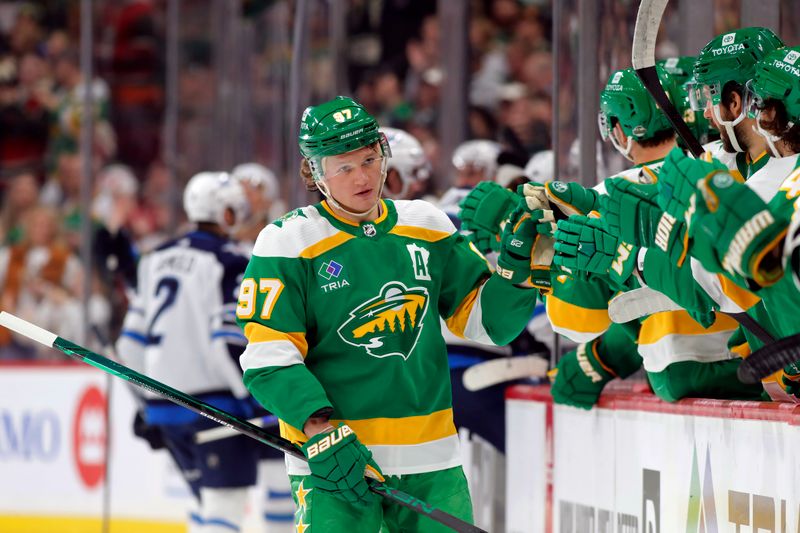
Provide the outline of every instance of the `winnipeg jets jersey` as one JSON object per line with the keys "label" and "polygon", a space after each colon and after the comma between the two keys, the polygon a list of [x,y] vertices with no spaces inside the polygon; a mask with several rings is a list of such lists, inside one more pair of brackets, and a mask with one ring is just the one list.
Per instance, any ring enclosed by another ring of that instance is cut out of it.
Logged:
{"label": "winnipeg jets jersey", "polygon": [[211,233],[195,231],[168,243],[142,258],[138,268],[137,291],[128,311],[117,347],[120,356],[133,368],[153,378],[192,395],[242,398],[247,395],[237,360],[247,342],[234,321],[238,286],[248,261],[234,242]]}

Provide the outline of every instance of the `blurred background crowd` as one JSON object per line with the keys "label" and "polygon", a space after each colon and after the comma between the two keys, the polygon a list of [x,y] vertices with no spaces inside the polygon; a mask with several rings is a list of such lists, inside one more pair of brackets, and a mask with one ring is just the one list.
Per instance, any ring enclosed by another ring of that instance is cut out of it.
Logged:
{"label": "blurred background crowd", "polygon": [[[378,117],[381,125],[405,129],[418,138],[433,165],[431,178],[414,194],[438,196],[452,185],[456,173],[451,161],[454,145],[470,139],[494,140],[502,147],[497,163],[524,168],[533,156],[554,149],[556,156],[546,179],[579,180],[593,184],[596,176],[581,172],[579,103],[580,60],[583,0],[475,0],[462,2],[463,24],[451,17],[454,3],[404,0],[229,0],[56,0],[33,2],[8,0],[0,6],[0,306],[62,335],[101,347],[114,337],[126,308],[125,288],[135,277],[135,258],[181,230],[180,190],[188,178],[202,170],[229,170],[243,162],[259,162],[277,176],[266,200],[291,208],[317,200],[308,196],[297,177],[298,155],[294,138],[301,107],[339,93],[352,95]],[[599,0],[593,4],[596,30],[594,98],[611,70],[629,66],[631,36],[638,3],[632,0]],[[660,58],[685,54],[684,0],[670,2],[657,49]],[[715,0],[707,37],[741,26],[742,0]],[[781,0],[780,34],[788,45],[798,45],[800,10],[796,2]],[[56,357],[12,338],[0,331],[0,359]],[[605,177],[623,164],[613,154],[598,151],[594,173]],[[81,132],[86,115],[93,119],[90,137]],[[448,80],[462,79],[456,99]]]}

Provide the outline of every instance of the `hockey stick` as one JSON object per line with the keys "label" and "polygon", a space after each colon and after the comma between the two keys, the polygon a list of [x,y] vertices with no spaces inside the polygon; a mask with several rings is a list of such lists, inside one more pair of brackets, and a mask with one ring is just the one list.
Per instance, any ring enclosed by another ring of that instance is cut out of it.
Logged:
{"label": "hockey stick", "polygon": [[789,364],[800,361],[800,334],[795,334],[781,339],[760,348],[744,359],[737,371],[737,377],[744,383],[750,384],[758,382]]}
{"label": "hockey stick", "polygon": [[[200,431],[195,434],[194,439],[197,444],[201,444],[221,440],[238,435],[239,432],[227,426],[221,426]],[[257,417],[247,419],[248,422],[260,428],[277,425],[278,418],[273,415]]]}
{"label": "hockey stick", "polygon": [[666,93],[660,82],[655,65],[655,50],[656,40],[662,16],[669,0],[642,0],[639,7],[634,32],[632,47],[632,66],[645,87],[665,114],[672,126],[687,145],[694,156],[699,158],[704,152],[703,147],[691,131]]}
{"label": "hockey stick", "polygon": [[[263,430],[247,421],[208,404],[190,395],[186,394],[113,361],[7,312],[3,311],[0,315],[0,325],[42,344],[59,350],[67,355],[138,386],[221,424],[232,428],[252,438],[304,461],[305,457],[301,450],[289,441]],[[488,533],[483,530],[412,496],[373,480],[368,480],[371,491],[391,501],[449,527],[455,531],[466,533]]]}
{"label": "hockey stick", "polygon": [[473,365],[466,370],[461,379],[466,390],[477,391],[500,383],[528,377],[545,377],[549,364],[548,360],[534,355],[527,356],[505,357],[487,361]]}

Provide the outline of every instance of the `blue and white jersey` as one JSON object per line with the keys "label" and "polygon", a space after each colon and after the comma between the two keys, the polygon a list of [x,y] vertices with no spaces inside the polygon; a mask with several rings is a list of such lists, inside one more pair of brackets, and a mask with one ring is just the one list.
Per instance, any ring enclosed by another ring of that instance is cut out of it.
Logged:
{"label": "blue and white jersey", "polygon": [[[139,265],[136,294],[130,305],[117,346],[118,353],[128,365],[146,375],[189,394],[198,396],[221,408],[236,409],[236,398],[246,398],[248,394],[243,384],[238,358],[246,345],[246,340],[235,321],[239,283],[249,260],[238,244],[224,237],[197,230],[165,244],[142,258]],[[160,414],[153,412],[153,405],[164,404],[164,400],[154,401],[156,396],[146,392],[148,403],[148,422],[153,423],[175,423],[174,408]],[[196,415],[180,407],[180,415]],[[168,414],[171,420],[160,420]],[[177,416],[183,422],[185,416]]]}

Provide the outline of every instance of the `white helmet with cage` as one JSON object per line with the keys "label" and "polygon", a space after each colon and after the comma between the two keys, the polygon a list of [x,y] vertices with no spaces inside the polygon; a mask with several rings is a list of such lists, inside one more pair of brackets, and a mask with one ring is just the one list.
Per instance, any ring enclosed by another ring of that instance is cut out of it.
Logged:
{"label": "white helmet with cage", "polygon": [[554,155],[552,150],[543,150],[534,154],[528,161],[524,169],[524,175],[530,180],[539,183],[556,179],[554,175]]}
{"label": "white helmet with cage", "polygon": [[395,169],[400,177],[401,187],[400,191],[390,191],[388,186],[384,188],[384,195],[394,199],[404,199],[412,183],[429,179],[431,172],[431,166],[425,154],[421,143],[411,134],[401,129],[385,127],[379,130],[386,136],[392,156],[388,161],[388,170]]}
{"label": "white helmet with cage", "polygon": [[[192,177],[188,182],[184,191],[183,200],[183,205],[189,221],[198,223],[202,222],[218,224],[228,233],[235,231],[238,225],[249,216],[249,205],[242,185],[226,172],[200,172]],[[230,208],[233,212],[236,218],[232,225],[227,223],[225,219],[225,211]]]}
{"label": "white helmet with cage", "polygon": [[461,170],[468,166],[483,169],[485,180],[492,180],[497,170],[497,158],[501,151],[501,147],[499,143],[488,140],[472,140],[461,143],[455,150],[452,157],[452,164],[456,169]]}

